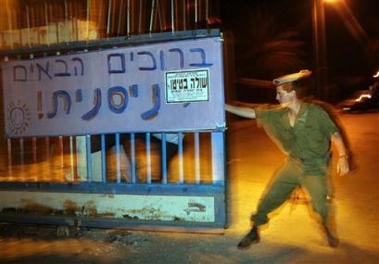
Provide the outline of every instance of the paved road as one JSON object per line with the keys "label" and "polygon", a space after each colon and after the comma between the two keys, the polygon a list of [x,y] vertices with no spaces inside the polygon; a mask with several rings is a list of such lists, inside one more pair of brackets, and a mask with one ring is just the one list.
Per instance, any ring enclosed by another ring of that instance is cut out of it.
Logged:
{"label": "paved road", "polygon": [[[336,198],[338,230],[341,241],[340,247],[336,249],[329,248],[325,238],[306,204],[287,203],[274,215],[269,225],[261,231],[262,241],[247,251],[239,251],[235,246],[249,228],[249,215],[254,209],[261,193],[272,175],[282,161],[284,156],[261,129],[257,128],[255,121],[241,119],[230,124],[228,132],[229,156],[228,160],[229,170],[229,185],[228,202],[230,214],[230,226],[223,235],[167,233],[137,232],[110,230],[83,230],[67,237],[52,239],[48,229],[27,229],[15,236],[7,237],[0,234],[0,262],[5,263],[164,263],[276,263],[350,263],[379,264],[378,234],[379,180],[379,113],[360,115],[344,115],[340,117],[348,135],[355,161],[355,170],[344,178],[333,174],[333,181],[336,191]],[[335,168],[335,159],[332,166]]]}
{"label": "paved road", "polygon": [[[333,173],[332,177],[335,189],[335,200],[338,230],[341,241],[340,247],[335,250],[328,248],[324,237],[310,213],[307,205],[288,203],[279,210],[272,219],[268,227],[261,232],[262,242],[248,251],[240,254],[251,256],[252,262],[261,263],[379,263],[379,235],[378,231],[379,179],[379,113],[359,115],[344,114],[339,116],[349,140],[353,154],[355,167],[353,172],[344,177],[337,176],[335,172],[335,159],[333,159]],[[261,193],[275,170],[282,161],[283,155],[274,144],[267,140],[267,136],[250,121],[242,121],[232,126],[229,137],[231,152],[230,162],[231,190],[230,197],[233,219],[232,227],[229,232],[241,233],[248,228],[248,216],[254,209]]]}

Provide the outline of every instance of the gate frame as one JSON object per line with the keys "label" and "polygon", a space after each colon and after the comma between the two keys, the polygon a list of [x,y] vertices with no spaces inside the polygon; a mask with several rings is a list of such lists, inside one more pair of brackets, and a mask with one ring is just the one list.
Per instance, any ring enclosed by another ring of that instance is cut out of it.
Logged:
{"label": "gate frame", "polygon": [[[190,198],[199,197],[214,198],[214,211],[215,221],[211,222],[159,221],[154,220],[122,219],[117,219],[106,217],[97,217],[78,215],[58,215],[41,214],[21,208],[15,208],[11,205],[0,202],[1,209],[0,216],[0,222],[27,223],[61,225],[112,228],[123,228],[139,230],[185,231],[215,233],[223,233],[227,225],[226,187],[225,144],[225,128],[220,128],[216,131],[208,131],[211,135],[212,171],[219,178],[213,179],[213,184],[187,184],[183,183],[177,184],[166,183],[142,184],[95,182],[68,183],[40,182],[0,182],[0,195],[5,195],[12,200],[16,201],[19,193],[42,196],[70,194],[84,194],[88,196],[99,196],[136,195],[148,198],[154,195],[162,195],[162,197],[174,199],[179,196]],[[126,42],[125,37],[82,42],[77,42],[29,48],[21,48],[9,51],[0,51],[0,55],[7,58],[11,56],[24,57],[29,57],[33,54],[52,54],[61,51],[84,50],[125,46],[177,40],[217,37],[222,38],[222,33],[217,28],[207,30],[184,31],[172,33],[158,33],[128,37]],[[53,212],[54,214],[63,212]]]}

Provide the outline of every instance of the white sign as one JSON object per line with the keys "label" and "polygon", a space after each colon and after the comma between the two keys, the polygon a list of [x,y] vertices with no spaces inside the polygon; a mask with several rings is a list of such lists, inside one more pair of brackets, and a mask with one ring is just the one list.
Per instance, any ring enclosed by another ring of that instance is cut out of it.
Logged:
{"label": "white sign", "polygon": [[209,101],[209,73],[207,69],[202,69],[198,70],[166,72],[166,103],[178,103],[188,102]]}

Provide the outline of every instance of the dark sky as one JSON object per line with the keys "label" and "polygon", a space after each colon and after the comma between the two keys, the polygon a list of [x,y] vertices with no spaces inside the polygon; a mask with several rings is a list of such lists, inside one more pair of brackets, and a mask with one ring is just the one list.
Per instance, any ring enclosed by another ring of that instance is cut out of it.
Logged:
{"label": "dark sky", "polygon": [[[328,70],[332,76],[349,75],[371,75],[372,64],[368,65],[364,52],[367,45],[361,43],[354,38],[344,22],[347,18],[341,16],[336,7],[329,4],[325,7],[325,16],[326,38]],[[289,27],[296,28],[308,45],[309,53],[313,53],[312,34],[312,20],[311,16],[313,0],[222,0],[221,9],[221,16],[226,27],[232,27],[232,30],[239,30],[233,27],[235,21],[247,15],[246,10],[249,8],[262,8],[273,14],[277,22],[283,27]],[[359,24],[366,35],[371,40],[379,38],[379,0],[345,0],[345,2],[350,9],[352,16]],[[379,61],[377,66],[379,67]]]}

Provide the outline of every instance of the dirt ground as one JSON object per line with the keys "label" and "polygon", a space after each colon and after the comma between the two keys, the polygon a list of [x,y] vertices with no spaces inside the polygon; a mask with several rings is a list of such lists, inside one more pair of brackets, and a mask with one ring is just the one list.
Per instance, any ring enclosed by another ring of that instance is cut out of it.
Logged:
{"label": "dirt ground", "polygon": [[[220,250],[220,240],[226,242],[229,238],[219,235],[207,235],[175,233],[132,231],[116,229],[74,228],[76,227],[58,226],[6,224],[2,223],[0,227],[0,263],[116,263],[212,263],[216,262],[225,263],[234,263],[229,261],[225,262],[225,258],[214,251]],[[213,237],[217,237],[218,243],[212,243]]]}

